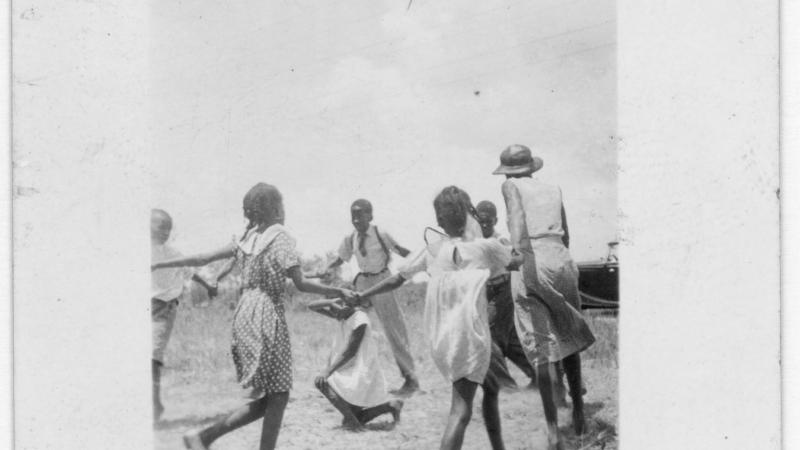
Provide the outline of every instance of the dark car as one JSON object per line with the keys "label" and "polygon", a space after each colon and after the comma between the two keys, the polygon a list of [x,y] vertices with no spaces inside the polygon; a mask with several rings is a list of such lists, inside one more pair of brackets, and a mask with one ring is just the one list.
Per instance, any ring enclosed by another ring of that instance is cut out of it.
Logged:
{"label": "dark car", "polygon": [[579,271],[579,287],[583,309],[619,309],[619,263],[616,251],[618,242],[610,242],[608,255],[600,261],[582,262],[577,263]]}

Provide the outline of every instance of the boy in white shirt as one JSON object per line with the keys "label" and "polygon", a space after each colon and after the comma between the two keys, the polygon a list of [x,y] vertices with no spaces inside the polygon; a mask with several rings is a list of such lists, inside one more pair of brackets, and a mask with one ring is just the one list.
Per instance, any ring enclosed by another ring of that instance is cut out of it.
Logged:
{"label": "boy in white shirt", "polygon": [[[353,281],[354,289],[358,291],[366,290],[391,276],[388,266],[392,251],[405,258],[411,251],[399,245],[385,230],[378,230],[377,226],[371,224],[373,217],[372,204],[366,199],[357,199],[351,206],[351,222],[356,230],[344,238],[338,250],[338,258],[329,265],[328,271],[355,257],[360,271]],[[405,381],[401,388],[392,391],[395,395],[408,396],[420,388],[415,374],[414,362],[410,350],[410,343],[402,311],[397,300],[391,291],[380,295],[377,301],[373,303],[374,310],[383,327],[384,332],[397,364]]]}
{"label": "boy in white shirt", "polygon": [[[152,329],[152,372],[154,420],[158,420],[163,412],[164,408],[160,398],[160,383],[164,352],[168,343],[175,319],[178,305],[178,299],[183,292],[185,283],[189,278],[205,286],[211,298],[216,294],[216,289],[205,282],[202,278],[185,268],[174,268],[151,272],[151,307]],[[151,236],[151,265],[161,261],[181,256],[179,252],[167,244],[172,228],[172,218],[166,211],[159,209],[152,209],[150,226]]]}
{"label": "boy in white shirt", "polygon": [[344,416],[343,426],[353,429],[359,428],[380,415],[388,413],[392,415],[395,423],[399,421],[400,413],[404,403],[400,400],[388,400],[384,377],[379,365],[377,351],[368,314],[360,307],[348,306],[338,299],[328,299],[311,302],[309,309],[338,320],[340,327],[334,338],[332,349],[328,365],[315,380],[315,385],[323,394]]}

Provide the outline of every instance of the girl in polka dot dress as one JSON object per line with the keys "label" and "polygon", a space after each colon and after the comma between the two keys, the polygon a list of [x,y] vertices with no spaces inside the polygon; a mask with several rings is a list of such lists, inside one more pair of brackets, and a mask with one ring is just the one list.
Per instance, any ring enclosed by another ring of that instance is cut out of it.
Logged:
{"label": "girl in polka dot dress", "polygon": [[[216,260],[231,258],[242,270],[242,292],[233,321],[232,352],[238,379],[243,387],[253,389],[259,398],[238,409],[204,429],[187,433],[184,437],[186,447],[193,450],[205,449],[220,436],[263,417],[260,450],[274,449],[292,383],[292,362],[288,328],[286,323],[284,305],[286,298],[285,279],[290,277],[300,291],[353,299],[353,293],[349,290],[325,286],[306,280],[302,274],[294,240],[283,226],[284,212],[281,193],[273,186],[259,182],[244,197],[244,215],[250,221],[243,236],[237,241],[215,252],[164,261],[153,265],[151,269],[186,266],[201,266]],[[228,265],[217,277],[217,282],[231,271],[232,265]]]}

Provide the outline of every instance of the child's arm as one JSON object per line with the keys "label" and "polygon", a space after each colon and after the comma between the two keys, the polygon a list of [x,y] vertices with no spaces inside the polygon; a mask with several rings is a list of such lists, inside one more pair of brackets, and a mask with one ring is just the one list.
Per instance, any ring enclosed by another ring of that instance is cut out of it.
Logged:
{"label": "child's arm", "polygon": [[355,298],[355,294],[348,289],[339,288],[323,285],[306,279],[300,266],[294,266],[288,269],[288,275],[292,280],[297,289],[304,292],[320,294],[329,297],[341,297],[346,300]]}
{"label": "child's arm", "polygon": [[315,384],[320,390],[326,382],[326,379],[337,370],[346,364],[356,355],[364,337],[367,325],[363,324],[357,327],[350,335],[347,346],[341,354],[336,356],[328,367],[320,373],[320,374],[315,380]]}
{"label": "child's arm", "polygon": [[211,285],[197,273],[193,273],[191,279],[191,280],[196,282],[205,288],[208,294],[209,298],[213,298],[217,295],[218,291],[216,286]]}
{"label": "child's arm", "polygon": [[164,268],[182,267],[187,266],[194,267],[203,266],[214,261],[227,258],[232,258],[235,254],[235,244],[230,244],[220,249],[215,251],[188,256],[170,259],[156,263],[151,266],[151,271]]}
{"label": "child's arm", "polygon": [[360,298],[364,298],[387,292],[389,292],[398,288],[404,284],[406,280],[401,274],[396,274],[383,280],[377,284],[366,290],[356,294]]}
{"label": "child's arm", "polygon": [[400,244],[395,244],[395,249],[398,254],[402,257],[404,257],[408,256],[411,252],[406,248],[399,245]]}
{"label": "child's arm", "polygon": [[307,306],[310,310],[331,318],[338,319],[338,313],[341,309],[339,306],[340,299],[321,299],[319,300],[312,301],[307,304]]}

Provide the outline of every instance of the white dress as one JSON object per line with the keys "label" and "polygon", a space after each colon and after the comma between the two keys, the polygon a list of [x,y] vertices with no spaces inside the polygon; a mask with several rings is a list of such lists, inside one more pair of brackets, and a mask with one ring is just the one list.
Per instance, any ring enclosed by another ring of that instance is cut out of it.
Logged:
{"label": "white dress", "polygon": [[360,347],[354,357],[343,366],[330,375],[327,380],[329,384],[337,394],[350,404],[365,408],[376,406],[387,401],[386,385],[384,376],[379,365],[377,348],[368,314],[361,309],[357,309],[352,315],[339,323],[339,331],[335,336],[329,363],[346,349],[350,336],[355,329],[362,325],[367,325]]}
{"label": "white dress", "polygon": [[511,258],[510,250],[495,239],[476,239],[468,242],[461,238],[444,237],[441,241],[414,254],[400,270],[400,274],[407,280],[420,271],[427,271],[430,277],[427,288],[424,312],[424,327],[432,358],[440,372],[451,382],[464,378],[482,384],[490,364],[492,342],[488,319],[485,283],[492,275],[505,269]]}

